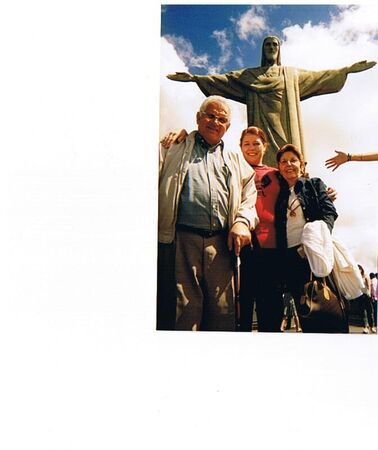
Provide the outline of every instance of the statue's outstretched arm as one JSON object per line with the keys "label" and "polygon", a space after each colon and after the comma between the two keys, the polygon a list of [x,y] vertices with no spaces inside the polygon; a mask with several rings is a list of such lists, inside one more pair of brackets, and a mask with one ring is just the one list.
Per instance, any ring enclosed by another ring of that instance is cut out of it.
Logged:
{"label": "statue's outstretched arm", "polygon": [[173,74],[169,74],[168,73],[167,78],[175,81],[187,82],[194,81],[194,77],[192,74],[185,72],[176,72]]}
{"label": "statue's outstretched arm", "polygon": [[347,67],[347,73],[355,73],[367,70],[375,66],[377,62],[373,61],[368,61],[364,60],[353,64],[351,66]]}

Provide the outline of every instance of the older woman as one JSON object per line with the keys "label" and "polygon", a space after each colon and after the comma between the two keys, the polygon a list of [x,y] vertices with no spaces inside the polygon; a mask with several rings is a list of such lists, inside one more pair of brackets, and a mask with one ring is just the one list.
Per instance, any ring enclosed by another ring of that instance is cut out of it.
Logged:
{"label": "older woman", "polygon": [[[304,178],[304,163],[302,155],[296,146],[287,144],[278,151],[276,156],[280,177],[281,190],[276,203],[275,212],[275,218],[277,238],[277,246],[280,252],[281,272],[283,279],[292,295],[298,308],[304,285],[310,278],[310,267],[308,261],[304,257],[301,251],[301,236],[305,223],[320,220],[325,222],[331,232],[338,215],[333,203],[328,195],[326,186],[320,178]],[[315,329],[310,322],[302,319],[301,323],[303,332],[332,332],[341,330],[329,329]]]}

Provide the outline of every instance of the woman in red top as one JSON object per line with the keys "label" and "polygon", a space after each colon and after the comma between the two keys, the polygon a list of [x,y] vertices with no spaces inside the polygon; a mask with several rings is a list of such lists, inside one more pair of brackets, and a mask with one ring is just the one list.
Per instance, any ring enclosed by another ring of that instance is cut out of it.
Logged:
{"label": "woman in red top", "polygon": [[241,133],[240,146],[245,159],[255,171],[255,181],[257,192],[256,210],[260,221],[253,234],[253,246],[242,249],[241,256],[240,279],[240,331],[251,331],[252,327],[254,302],[256,306],[258,324],[258,331],[265,332],[281,332],[280,327],[283,314],[283,306],[279,276],[280,271],[276,248],[276,239],[274,210],[280,187],[277,176],[278,170],[263,164],[263,157],[269,145],[265,134],[259,127],[250,126]]}

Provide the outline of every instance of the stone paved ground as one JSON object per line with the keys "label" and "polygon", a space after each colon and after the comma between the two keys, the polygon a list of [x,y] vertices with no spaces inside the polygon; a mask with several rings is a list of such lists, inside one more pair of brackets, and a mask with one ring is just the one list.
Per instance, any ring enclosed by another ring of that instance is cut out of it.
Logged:
{"label": "stone paved ground", "polygon": [[[350,334],[363,334],[363,326],[351,325],[349,327]],[[294,333],[296,332],[294,326],[291,326],[293,327],[289,330],[284,331],[286,332]],[[257,332],[257,323],[254,323],[253,332]]]}
{"label": "stone paved ground", "polygon": [[[363,327],[361,326],[350,325],[349,330],[351,335],[352,334],[363,334]],[[295,334],[295,328],[291,328],[291,330],[290,331],[288,330],[285,332],[294,332]]]}
{"label": "stone paved ground", "polygon": [[[350,333],[359,334],[363,334],[363,327],[359,326],[357,326],[351,325],[350,328]],[[374,334],[376,334],[375,332]]]}

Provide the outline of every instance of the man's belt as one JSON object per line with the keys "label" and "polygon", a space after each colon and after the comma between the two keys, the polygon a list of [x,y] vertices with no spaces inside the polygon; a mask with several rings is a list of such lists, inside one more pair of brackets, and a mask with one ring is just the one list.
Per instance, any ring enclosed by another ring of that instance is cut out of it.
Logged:
{"label": "man's belt", "polygon": [[218,235],[222,233],[226,233],[226,229],[210,230],[202,229],[180,224],[177,224],[176,227],[177,230],[182,231],[190,232],[201,236],[207,238],[209,238]]}

